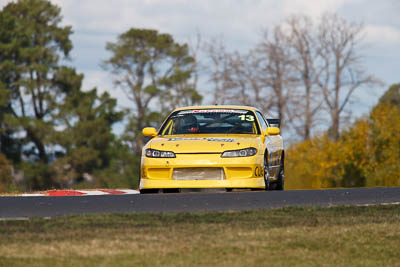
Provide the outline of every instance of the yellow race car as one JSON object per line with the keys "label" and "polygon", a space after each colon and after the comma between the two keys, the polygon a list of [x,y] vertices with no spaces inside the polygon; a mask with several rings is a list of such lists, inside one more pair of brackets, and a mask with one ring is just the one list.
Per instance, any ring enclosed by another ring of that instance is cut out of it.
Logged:
{"label": "yellow race car", "polygon": [[244,106],[200,106],[175,109],[164,122],[158,131],[154,128],[147,127],[143,129],[143,135],[153,137],[143,148],[141,159],[141,168],[140,193],[177,192],[185,188],[222,188],[228,191],[235,189],[252,189],[259,190],[284,189],[284,156],[283,141],[278,127],[270,127],[269,123],[256,108]]}

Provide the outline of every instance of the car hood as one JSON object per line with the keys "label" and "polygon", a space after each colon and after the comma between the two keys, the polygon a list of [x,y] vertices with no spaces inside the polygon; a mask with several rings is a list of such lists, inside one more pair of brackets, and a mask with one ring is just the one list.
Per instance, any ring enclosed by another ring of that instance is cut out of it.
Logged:
{"label": "car hood", "polygon": [[154,138],[149,142],[148,147],[154,149],[168,151],[172,151],[177,154],[182,153],[222,153],[223,151],[240,149],[250,147],[254,147],[258,149],[261,143],[260,139],[260,135],[203,135],[195,135],[180,135],[158,136]]}

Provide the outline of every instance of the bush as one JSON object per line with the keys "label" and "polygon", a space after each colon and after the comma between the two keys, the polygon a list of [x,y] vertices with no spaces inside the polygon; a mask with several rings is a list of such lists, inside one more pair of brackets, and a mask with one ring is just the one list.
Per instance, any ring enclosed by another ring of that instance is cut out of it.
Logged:
{"label": "bush", "polygon": [[1,152],[0,154],[0,192],[8,192],[13,190],[14,186],[12,176],[12,167],[11,165],[6,158]]}
{"label": "bush", "polygon": [[372,111],[369,117],[357,121],[353,126],[343,133],[341,138],[337,141],[330,140],[326,135],[316,137],[311,140],[290,146],[286,154],[286,168],[287,180],[286,189],[304,189],[337,187],[390,186],[400,186],[400,107],[392,102],[380,102]]}
{"label": "bush", "polygon": [[31,191],[34,190],[43,190],[53,188],[60,188],[54,181],[55,174],[49,165],[39,162],[32,163],[30,162],[23,162],[21,168],[24,174],[24,178],[25,190]]}

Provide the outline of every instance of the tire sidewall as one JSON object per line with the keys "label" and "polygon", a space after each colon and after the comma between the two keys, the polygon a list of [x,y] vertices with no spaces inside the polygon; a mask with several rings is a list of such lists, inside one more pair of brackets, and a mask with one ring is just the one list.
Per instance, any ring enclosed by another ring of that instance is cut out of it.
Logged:
{"label": "tire sidewall", "polygon": [[283,161],[282,161],[279,172],[278,177],[277,191],[278,190],[284,190],[285,177],[284,172],[284,165]]}
{"label": "tire sidewall", "polygon": [[267,157],[265,157],[264,162],[264,174],[265,190],[267,191],[271,190],[271,185],[270,181],[269,168],[268,161]]}

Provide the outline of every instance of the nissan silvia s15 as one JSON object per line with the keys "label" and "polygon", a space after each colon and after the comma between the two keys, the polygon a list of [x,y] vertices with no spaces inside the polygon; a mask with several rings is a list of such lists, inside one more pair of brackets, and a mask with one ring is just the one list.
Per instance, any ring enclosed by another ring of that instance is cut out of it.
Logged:
{"label": "nissan silvia s15", "polygon": [[278,127],[272,127],[269,120],[265,119],[261,112],[255,108],[244,106],[200,106],[175,109],[167,118],[158,131],[154,128],[147,127],[143,129],[143,135],[153,137],[143,148],[141,159],[140,193],[177,192],[186,188],[216,188],[229,190],[240,189],[269,190],[273,189],[284,190],[284,156],[283,141]]}

